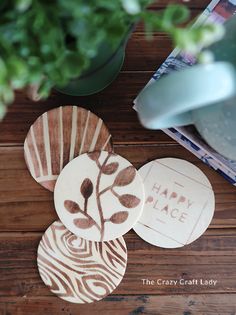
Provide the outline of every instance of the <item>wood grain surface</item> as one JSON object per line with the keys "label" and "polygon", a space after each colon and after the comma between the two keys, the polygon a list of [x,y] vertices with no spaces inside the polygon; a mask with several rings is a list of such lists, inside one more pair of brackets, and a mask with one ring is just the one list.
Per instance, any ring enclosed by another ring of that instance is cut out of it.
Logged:
{"label": "wood grain surface", "polygon": [[[7,115],[0,125],[0,292],[0,315],[88,315],[92,314],[119,315],[127,314],[176,315],[236,315],[236,192],[233,186],[162,132],[146,130],[140,124],[132,107],[133,100],[157,67],[161,64],[172,49],[170,40],[161,33],[155,33],[152,41],[147,41],[142,25],[138,25],[128,44],[125,63],[120,74],[113,84],[99,94],[87,97],[74,97],[63,95],[53,91],[48,100],[36,103],[29,100],[24,91],[18,91],[14,105],[10,107]],[[31,177],[24,162],[23,151],[23,142],[30,126],[39,115],[56,106],[67,105],[80,105],[90,110],[102,118],[112,134],[116,152],[128,159],[138,167],[156,158],[167,157],[183,158],[195,164],[207,175],[211,182],[216,195],[216,210],[212,223],[204,235],[195,242],[181,249],[168,250],[155,247],[143,241],[132,231],[125,236],[128,249],[128,265],[126,274],[122,282],[112,295],[97,303],[88,305],[76,305],[65,302],[52,295],[43,283],[38,273],[36,261],[37,246],[44,231],[57,217],[54,209],[52,193],[37,184]],[[218,281],[215,286],[187,285],[144,285],[142,279],[157,280],[180,279],[189,280],[194,279],[214,279]],[[193,17],[199,14],[210,0],[192,0],[185,3],[190,7]],[[161,0],[151,6],[155,9],[161,9],[171,1]],[[179,0],[174,2],[183,3]]]}

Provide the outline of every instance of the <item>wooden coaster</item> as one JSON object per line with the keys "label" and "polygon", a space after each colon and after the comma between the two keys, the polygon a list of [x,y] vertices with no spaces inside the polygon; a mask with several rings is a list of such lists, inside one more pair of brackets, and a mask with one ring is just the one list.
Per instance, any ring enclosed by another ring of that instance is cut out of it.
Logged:
{"label": "wooden coaster", "polygon": [[145,165],[139,169],[139,173],[143,179],[145,188],[146,198],[143,214],[134,228],[135,232],[143,239],[151,244],[165,248],[175,248],[184,246],[192,242],[202,235],[210,224],[214,213],[215,205],[214,193],[210,182],[201,170],[192,164],[183,160],[172,158],[166,158],[153,161]]}
{"label": "wooden coaster", "polygon": [[56,221],[47,229],[40,242],[38,249],[37,263],[40,275],[45,285],[49,287],[50,291],[62,299],[74,303],[89,303],[100,300],[112,292],[120,283],[125,273],[127,262],[127,251],[125,242],[123,237],[109,242],[96,242],[88,241],[74,235],[64,227],[60,221]]}
{"label": "wooden coaster", "polygon": [[112,151],[111,135],[101,119],[89,111],[83,108],[75,106],[65,106],[56,108],[46,112],[37,119],[31,127],[24,142],[24,150],[25,160],[32,177],[40,184],[51,191],[54,190],[55,183],[58,176],[65,165],[75,157],[86,152],[91,152],[95,150],[103,150]]}
{"label": "wooden coaster", "polygon": [[73,160],[64,168],[59,176],[55,187],[54,196],[55,207],[58,215],[63,224],[73,233],[88,240],[99,241],[105,241],[112,240],[123,235],[132,228],[139,218],[143,209],[144,201],[144,189],[142,180],[136,169],[127,160],[120,156],[113,153],[95,151],[91,153],[81,155]]}

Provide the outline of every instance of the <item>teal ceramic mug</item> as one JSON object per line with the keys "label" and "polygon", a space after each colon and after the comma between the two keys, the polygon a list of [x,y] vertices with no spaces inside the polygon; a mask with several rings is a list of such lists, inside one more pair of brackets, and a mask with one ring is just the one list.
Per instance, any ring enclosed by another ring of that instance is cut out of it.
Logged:
{"label": "teal ceramic mug", "polygon": [[149,84],[138,96],[136,100],[136,106],[140,120],[145,127],[152,129],[162,129],[185,125],[194,124],[205,140],[217,151],[231,159],[236,160],[236,134],[235,130],[236,126],[236,16],[226,24],[226,36],[219,42],[214,45],[210,48],[215,57],[215,63],[204,65],[197,65],[165,76],[156,82]]}

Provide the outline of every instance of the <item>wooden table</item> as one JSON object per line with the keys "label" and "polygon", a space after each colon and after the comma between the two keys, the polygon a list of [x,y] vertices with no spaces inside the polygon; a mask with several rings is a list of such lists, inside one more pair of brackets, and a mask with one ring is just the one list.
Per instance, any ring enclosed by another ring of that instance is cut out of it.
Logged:
{"label": "wooden table", "polygon": [[[149,314],[162,315],[179,314],[188,315],[197,314],[232,315],[236,313],[236,190],[233,186],[162,132],[146,130],[139,124],[136,114],[132,108],[133,99],[171,50],[170,40],[164,35],[159,33],[154,34],[153,42],[146,41],[141,24],[134,33],[128,44],[125,63],[119,76],[112,85],[99,94],[89,97],[70,97],[54,92],[47,101],[35,103],[29,100],[23,92],[17,94],[15,104],[9,108],[9,112],[0,126],[0,288],[0,315],[39,315],[118,314]],[[216,211],[212,223],[206,233],[194,243],[181,249],[166,250],[152,246],[142,240],[132,231],[125,236],[128,248],[128,266],[126,274],[122,282],[112,295],[97,303],[86,305],[69,304],[52,295],[40,279],[36,264],[36,252],[39,241],[46,228],[57,218],[53,204],[53,195],[35,182],[28,173],[23,156],[23,141],[32,122],[42,113],[52,108],[66,104],[75,104],[88,108],[103,118],[112,133],[116,152],[127,158],[138,167],[152,159],[171,156],[188,160],[202,169],[211,181],[216,194]],[[218,281],[216,286],[190,286],[144,285],[141,279],[214,279]],[[210,0],[195,0],[188,3],[194,16],[208,4]],[[160,9],[169,1],[161,0],[155,7]]]}

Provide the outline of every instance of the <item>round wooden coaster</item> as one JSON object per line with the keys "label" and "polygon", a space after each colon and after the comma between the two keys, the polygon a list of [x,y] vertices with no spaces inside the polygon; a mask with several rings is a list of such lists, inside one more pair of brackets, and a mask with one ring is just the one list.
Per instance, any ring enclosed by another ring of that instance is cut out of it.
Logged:
{"label": "round wooden coaster", "polygon": [[38,249],[37,263],[40,275],[46,286],[55,294],[62,299],[74,303],[89,303],[100,300],[112,292],[120,283],[125,273],[127,261],[127,251],[125,242],[122,236],[118,239],[108,242],[96,242],[88,241],[74,235],[64,227],[60,221],[56,221],[47,229],[40,242]]}
{"label": "round wooden coaster", "polygon": [[175,248],[184,246],[192,242],[202,235],[210,224],[214,213],[215,205],[214,193],[210,182],[201,170],[187,161],[173,158],[166,158],[153,161],[145,165],[139,169],[139,173],[143,179],[144,183],[146,198],[143,214],[133,229],[143,239],[151,244],[165,248]]}
{"label": "round wooden coaster", "polygon": [[95,150],[103,150],[112,151],[111,135],[101,119],[89,111],[83,108],[75,106],[62,106],[46,112],[37,119],[31,127],[26,137],[24,144],[24,150],[25,160],[32,177],[40,184],[51,191],[54,190],[55,183],[58,176],[65,165],[75,157],[86,152],[91,152]]}
{"label": "round wooden coaster", "polygon": [[96,151],[91,153],[81,155],[73,160],[64,168],[59,176],[55,186],[54,197],[55,207],[58,215],[63,224],[73,233],[88,240],[99,241],[105,241],[112,240],[123,235],[132,228],[139,218],[143,209],[144,201],[144,189],[142,180],[136,169],[124,158],[116,154],[103,151]]}

